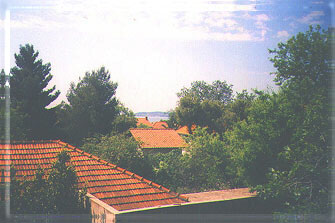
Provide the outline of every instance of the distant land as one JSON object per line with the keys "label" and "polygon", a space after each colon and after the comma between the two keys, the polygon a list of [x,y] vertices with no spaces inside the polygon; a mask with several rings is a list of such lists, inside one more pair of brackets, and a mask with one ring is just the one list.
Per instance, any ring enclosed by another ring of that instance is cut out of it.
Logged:
{"label": "distant land", "polygon": [[148,116],[153,117],[168,117],[168,112],[163,112],[157,111],[155,112],[141,112],[135,113],[135,116],[138,117],[150,117]]}
{"label": "distant land", "polygon": [[159,112],[141,112],[135,113],[135,116],[138,117],[148,117],[148,120],[151,122],[156,122],[162,120],[167,120],[169,118],[168,113],[169,112],[161,112],[157,111]]}

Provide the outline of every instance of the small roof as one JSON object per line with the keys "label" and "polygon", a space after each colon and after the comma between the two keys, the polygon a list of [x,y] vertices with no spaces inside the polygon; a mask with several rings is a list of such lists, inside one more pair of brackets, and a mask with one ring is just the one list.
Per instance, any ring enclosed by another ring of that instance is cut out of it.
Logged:
{"label": "small roof", "polygon": [[251,193],[249,188],[240,188],[236,189],[231,189],[215,191],[203,192],[197,193],[183,194],[184,196],[188,198],[191,203],[197,203],[210,202],[226,200],[236,199],[252,197],[256,196],[256,192]]}
{"label": "small roof", "polygon": [[164,121],[160,121],[153,123],[153,128],[158,129],[167,129],[168,128],[168,124]]}
{"label": "small roof", "polygon": [[145,117],[141,118],[137,118],[137,127],[141,125],[142,123],[142,125],[146,125],[150,127],[153,127],[153,125],[148,119],[148,117]]}
{"label": "small roof", "polygon": [[[60,141],[53,140],[51,141],[36,141],[20,143],[13,143],[10,145],[0,144],[0,169],[5,169],[6,165],[14,164],[17,171],[17,177],[22,178],[25,176],[29,179],[32,179],[39,165],[48,172],[60,151],[66,150],[71,157],[70,161],[76,170],[79,181],[79,187],[86,186],[87,192],[115,209],[119,211],[145,208],[158,207],[168,205],[184,203],[188,200],[179,194],[175,193],[164,187],[108,162],[104,161],[99,158],[72,146]],[[5,170],[0,172],[0,183],[6,182],[10,182],[9,172]]]}
{"label": "small roof", "polygon": [[174,129],[146,129],[136,128],[138,129],[132,128],[134,129],[130,129],[130,131],[132,135],[137,141],[141,143],[141,148],[183,148],[187,146],[186,142],[183,139]]}
{"label": "small roof", "polygon": [[[187,126],[183,126],[181,127],[176,130],[178,134],[187,135],[191,134],[190,133]],[[195,130],[197,126],[193,124],[191,127],[192,132],[193,131]]]}

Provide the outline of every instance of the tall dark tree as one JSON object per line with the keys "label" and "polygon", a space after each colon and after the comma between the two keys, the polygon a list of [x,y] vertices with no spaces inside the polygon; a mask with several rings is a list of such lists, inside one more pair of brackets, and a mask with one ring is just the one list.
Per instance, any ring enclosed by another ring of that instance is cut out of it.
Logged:
{"label": "tall dark tree", "polygon": [[20,47],[20,53],[14,55],[16,66],[11,69],[11,76],[10,80],[11,92],[11,106],[17,110],[17,111],[26,115],[23,121],[23,125],[26,132],[26,137],[29,139],[37,139],[52,138],[53,134],[53,126],[56,120],[55,117],[55,113],[54,109],[49,109],[46,107],[59,96],[60,92],[55,90],[56,87],[47,88],[49,83],[53,77],[50,73],[51,69],[50,63],[44,64],[42,60],[38,58],[39,52],[34,50],[33,45],[27,44]]}
{"label": "tall dark tree", "polygon": [[[118,114],[120,114],[122,109],[121,108],[118,101],[115,96],[117,85],[118,84],[111,81],[109,72],[104,66],[99,69],[91,72],[86,72],[84,78],[79,80],[77,84],[71,82],[71,86],[67,94],[68,104],[63,103],[63,108],[59,114],[59,118],[61,121],[61,125],[65,132],[67,140],[77,145],[81,143],[82,139],[93,136],[96,134],[107,134],[115,130],[114,126],[114,122]],[[117,124],[121,125],[120,122]]]}

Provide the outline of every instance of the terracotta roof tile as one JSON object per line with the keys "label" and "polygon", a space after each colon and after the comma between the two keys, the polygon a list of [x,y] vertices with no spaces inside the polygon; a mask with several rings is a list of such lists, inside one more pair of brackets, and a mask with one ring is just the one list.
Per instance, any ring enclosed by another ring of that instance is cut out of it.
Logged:
{"label": "terracotta roof tile", "polygon": [[141,124],[144,125],[151,127],[153,127],[153,124],[149,121],[147,117],[143,117],[145,118],[137,118],[137,126],[140,126]]}
{"label": "terracotta roof tile", "polygon": [[181,148],[186,147],[186,144],[184,140],[178,134],[174,129],[130,129],[130,131],[132,135],[135,139],[141,143],[141,148]]}
{"label": "terracotta roof tile", "polygon": [[[71,157],[71,162],[77,173],[79,180],[79,186],[86,186],[89,193],[120,211],[141,208],[145,208],[173,204],[178,204],[186,202],[186,198],[175,193],[163,187],[133,173],[102,160],[97,157],[82,151],[72,146],[60,141],[43,141],[45,142],[23,143],[17,143],[11,144],[9,150],[11,156],[7,155],[8,151],[8,145],[0,144],[0,169],[5,169],[6,161],[10,164],[14,164],[17,170],[17,176],[20,177],[26,176],[29,180],[33,178],[35,173],[39,166],[49,172],[52,163],[56,160],[56,155],[64,149],[66,149]],[[5,171],[0,171],[0,182],[10,182],[9,172]]]}
{"label": "terracotta roof tile", "polygon": [[[180,127],[180,128],[176,130],[178,134],[187,135],[191,134],[190,133],[187,126],[184,126]],[[193,131],[196,129],[196,125],[192,125],[191,128],[192,132]]]}
{"label": "terracotta roof tile", "polygon": [[157,121],[159,122],[154,122],[153,124],[153,128],[158,129],[167,129],[168,128],[168,124],[166,122],[162,121]]}

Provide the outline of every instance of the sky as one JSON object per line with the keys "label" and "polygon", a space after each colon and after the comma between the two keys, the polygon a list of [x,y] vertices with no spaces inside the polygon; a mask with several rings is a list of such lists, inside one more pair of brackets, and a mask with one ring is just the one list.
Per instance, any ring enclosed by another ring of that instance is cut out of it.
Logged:
{"label": "sky", "polygon": [[[310,25],[321,25],[325,30],[333,25],[334,0],[219,0],[215,1],[195,0],[112,0],[93,1],[89,0],[39,0],[0,0],[0,52],[0,69],[5,67],[5,53],[9,52],[10,67],[15,66],[14,54],[19,52],[19,45],[32,44],[45,64],[50,62],[53,77],[48,86],[56,85],[56,89],[61,91],[61,96],[50,106],[55,106],[65,99],[71,82],[77,83],[84,74],[104,66],[110,71],[112,81],[118,83],[116,97],[127,107],[135,112],[168,111],[176,107],[178,100],[176,93],[184,87],[189,87],[193,81],[202,80],[211,83],[216,80],[226,81],[233,86],[234,91],[257,89],[261,90],[276,89],[271,72],[275,71],[270,60],[271,56],[267,50],[276,48],[279,42],[284,42],[299,32],[305,32]],[[10,13],[9,38],[8,51],[6,51],[5,32],[6,25],[5,15],[6,10]]]}

